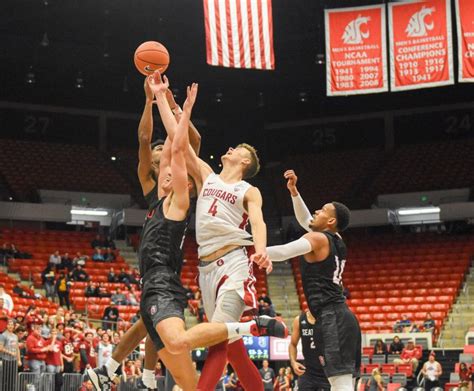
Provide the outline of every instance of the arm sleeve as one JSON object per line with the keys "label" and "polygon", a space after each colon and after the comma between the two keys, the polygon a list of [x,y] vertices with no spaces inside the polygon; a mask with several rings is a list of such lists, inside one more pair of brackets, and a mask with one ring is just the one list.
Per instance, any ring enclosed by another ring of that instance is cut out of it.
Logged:
{"label": "arm sleeve", "polygon": [[292,196],[292,200],[295,216],[300,226],[308,232],[310,232],[309,224],[312,219],[312,215],[307,207],[300,194],[294,197]]}
{"label": "arm sleeve", "polygon": [[272,246],[267,248],[267,254],[270,258],[272,262],[280,262],[302,255],[306,254],[312,251],[312,247],[310,242],[303,237],[299,239],[288,243],[284,245]]}

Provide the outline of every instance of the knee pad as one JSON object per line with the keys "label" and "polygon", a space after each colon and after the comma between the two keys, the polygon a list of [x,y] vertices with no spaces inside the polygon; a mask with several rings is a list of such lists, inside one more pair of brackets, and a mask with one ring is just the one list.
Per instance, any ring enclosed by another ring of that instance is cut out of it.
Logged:
{"label": "knee pad", "polygon": [[229,322],[238,322],[241,316],[245,309],[245,304],[243,300],[236,291],[227,291],[222,294],[219,298],[216,303],[216,307],[212,318],[212,322],[222,323]]}
{"label": "knee pad", "polygon": [[354,390],[353,379],[352,374],[347,374],[345,375],[341,375],[330,377],[329,376],[328,380],[331,385],[331,391],[352,391]]}

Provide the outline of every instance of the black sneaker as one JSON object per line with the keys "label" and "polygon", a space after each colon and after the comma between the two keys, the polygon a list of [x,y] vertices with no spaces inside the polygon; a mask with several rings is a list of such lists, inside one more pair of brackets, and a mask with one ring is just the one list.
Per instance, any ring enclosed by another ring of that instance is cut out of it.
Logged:
{"label": "black sneaker", "polygon": [[136,386],[138,390],[156,391],[157,391],[157,388],[150,388],[145,385],[142,379],[143,378],[139,378],[136,382]]}
{"label": "black sneaker", "polygon": [[112,391],[112,379],[109,377],[108,372],[105,366],[100,367],[102,368],[89,369],[85,370],[89,379],[92,383],[96,391]]}
{"label": "black sneaker", "polygon": [[261,316],[255,317],[255,325],[251,326],[251,331],[252,335],[257,336],[271,336],[279,338],[285,338],[289,335],[288,329],[284,322],[278,320],[265,315]]}

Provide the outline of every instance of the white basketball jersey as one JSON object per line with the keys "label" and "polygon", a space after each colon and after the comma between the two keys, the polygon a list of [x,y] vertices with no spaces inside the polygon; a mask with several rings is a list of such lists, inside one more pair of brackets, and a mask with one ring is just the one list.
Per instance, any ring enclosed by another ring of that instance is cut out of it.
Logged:
{"label": "white basketball jersey", "polygon": [[196,213],[196,239],[199,246],[198,251],[199,257],[206,256],[227,245],[253,245],[252,236],[245,230],[248,220],[248,216],[246,211],[243,206],[245,193],[251,186],[248,182],[242,181],[232,184],[227,184],[222,181],[218,174],[212,173],[207,177],[197,200]]}

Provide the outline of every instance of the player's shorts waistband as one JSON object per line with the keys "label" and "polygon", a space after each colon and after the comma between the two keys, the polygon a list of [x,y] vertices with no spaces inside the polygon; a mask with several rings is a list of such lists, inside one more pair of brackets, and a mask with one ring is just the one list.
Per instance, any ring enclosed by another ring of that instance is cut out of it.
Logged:
{"label": "player's shorts waistband", "polygon": [[222,266],[230,261],[232,261],[228,258],[231,254],[239,252],[247,256],[247,251],[245,247],[238,247],[236,248],[231,250],[217,259],[210,261],[204,261],[200,260],[198,264],[198,269],[199,267],[200,272],[208,273],[216,269],[217,268]]}

